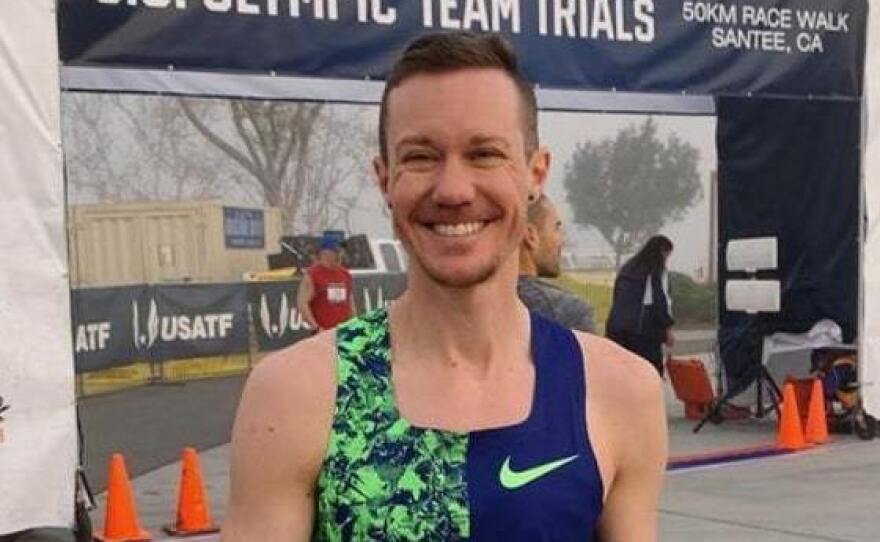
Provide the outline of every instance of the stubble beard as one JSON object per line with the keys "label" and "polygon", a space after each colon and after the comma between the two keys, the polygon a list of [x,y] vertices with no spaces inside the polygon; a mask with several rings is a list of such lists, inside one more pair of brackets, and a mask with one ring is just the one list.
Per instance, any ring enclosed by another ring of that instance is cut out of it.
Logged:
{"label": "stubble beard", "polygon": [[560,259],[558,259],[554,262],[548,258],[541,261],[536,262],[537,274],[539,277],[548,278],[557,278],[561,273],[561,266]]}
{"label": "stubble beard", "polygon": [[433,282],[441,286],[456,289],[465,289],[477,286],[488,281],[497,274],[500,267],[500,262],[496,260],[492,261],[469,273],[456,276],[450,276],[441,270],[436,269],[417,258],[419,265]]}
{"label": "stubble beard", "polygon": [[401,240],[411,261],[419,267],[431,281],[440,286],[456,289],[466,289],[480,285],[488,281],[498,273],[504,259],[504,254],[498,253],[489,261],[477,268],[467,273],[462,273],[452,276],[441,268],[426,261],[414,248],[413,244],[404,235],[400,235],[401,229],[395,224],[399,239]]}

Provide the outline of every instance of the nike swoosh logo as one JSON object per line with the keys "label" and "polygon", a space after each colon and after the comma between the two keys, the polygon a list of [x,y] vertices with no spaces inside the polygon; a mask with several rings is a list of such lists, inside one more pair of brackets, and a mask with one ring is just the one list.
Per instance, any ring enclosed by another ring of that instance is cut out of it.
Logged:
{"label": "nike swoosh logo", "polygon": [[515,471],[510,468],[510,455],[506,458],[499,473],[499,480],[503,488],[510,490],[521,488],[575,460],[579,456],[576,454],[571,456],[543,464],[521,471]]}

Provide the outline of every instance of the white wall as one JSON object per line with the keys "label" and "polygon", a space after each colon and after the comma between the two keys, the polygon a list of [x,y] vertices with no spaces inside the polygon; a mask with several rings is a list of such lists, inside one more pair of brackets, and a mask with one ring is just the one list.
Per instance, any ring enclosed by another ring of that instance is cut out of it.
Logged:
{"label": "white wall", "polygon": [[37,526],[66,526],[72,523],[76,441],[74,410],[74,388],[64,223],[64,196],[60,134],[58,62],[54,0],[0,0],[0,184],[0,256],[3,262],[0,277],[0,394],[11,407],[0,424],[0,535]]}

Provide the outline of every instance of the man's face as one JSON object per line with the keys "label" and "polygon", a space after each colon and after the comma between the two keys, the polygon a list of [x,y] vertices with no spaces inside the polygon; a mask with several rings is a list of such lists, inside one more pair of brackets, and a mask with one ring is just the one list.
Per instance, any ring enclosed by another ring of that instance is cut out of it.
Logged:
{"label": "man's face", "polygon": [[339,261],[339,255],[337,251],[333,249],[321,249],[319,252],[319,261],[324,265],[329,266],[333,266],[338,265]]}
{"label": "man's face", "polygon": [[526,157],[520,98],[514,82],[498,69],[466,69],[447,73],[418,75],[406,80],[389,94],[387,131],[388,161],[376,158],[375,165],[381,188],[391,207],[395,230],[412,257],[414,271],[422,271],[437,284],[461,288],[476,285],[492,277],[502,265],[518,265],[514,256],[524,231],[526,203],[529,192],[538,192],[545,181],[549,158],[545,150],[539,150]]}
{"label": "man's face", "polygon": [[562,249],[564,244],[564,233],[562,221],[557,209],[550,201],[544,201],[545,209],[543,215],[535,225],[538,242],[533,255],[538,276],[550,278],[558,277],[561,271],[560,266]]}

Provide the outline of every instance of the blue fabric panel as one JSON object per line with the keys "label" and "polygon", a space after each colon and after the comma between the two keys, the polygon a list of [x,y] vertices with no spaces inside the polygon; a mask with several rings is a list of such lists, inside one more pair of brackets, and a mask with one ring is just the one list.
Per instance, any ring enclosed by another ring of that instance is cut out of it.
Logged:
{"label": "blue fabric panel", "polygon": [[[602,509],[602,483],[595,457],[587,438],[586,425],[584,365],[579,345],[571,331],[532,313],[532,351],[537,375],[531,414],[523,423],[513,426],[471,433],[467,461],[467,483],[471,512],[471,534],[474,541],[534,542],[538,541],[591,540]],[[506,460],[512,470],[520,473],[541,465],[577,455],[574,459],[530,483],[514,489],[504,488],[500,481],[500,472]]]}
{"label": "blue fabric panel", "polygon": [[[717,134],[719,165],[718,184],[719,254],[720,337],[727,352],[721,351],[729,374],[745,374],[744,364],[758,363],[761,350],[754,347],[760,336],[777,331],[800,333],[807,331],[819,319],[832,319],[842,327],[845,341],[853,340],[857,329],[858,293],[860,186],[859,172],[860,104],[850,102],[821,102],[769,99],[722,98],[717,100],[718,120]],[[729,239],[775,235],[779,241],[779,269],[774,271],[759,271],[758,278],[778,278],[782,285],[782,311],[778,314],[751,315],[727,311],[723,300],[726,280],[747,277],[743,272],[726,272],[725,248]],[[744,348],[752,354],[743,355]]]}

